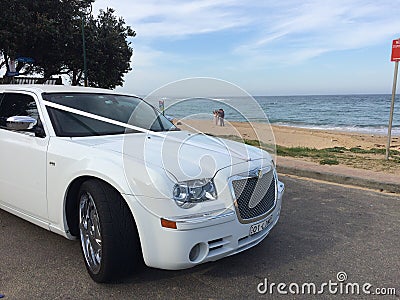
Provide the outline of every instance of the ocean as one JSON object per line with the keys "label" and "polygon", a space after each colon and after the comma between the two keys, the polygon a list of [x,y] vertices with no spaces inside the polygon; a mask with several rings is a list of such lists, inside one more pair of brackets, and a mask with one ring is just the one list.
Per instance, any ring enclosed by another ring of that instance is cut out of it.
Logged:
{"label": "ocean", "polygon": [[[223,108],[225,112],[226,121],[237,121],[264,122],[268,119],[271,124],[314,129],[333,130],[374,134],[387,134],[388,123],[390,111],[391,95],[379,94],[375,95],[323,95],[291,96],[265,96],[245,97],[228,97],[212,98],[180,99],[164,98],[165,114],[180,119],[212,119],[212,110]],[[392,135],[400,136],[400,99],[396,96],[393,124]],[[158,106],[157,102],[152,104]]]}

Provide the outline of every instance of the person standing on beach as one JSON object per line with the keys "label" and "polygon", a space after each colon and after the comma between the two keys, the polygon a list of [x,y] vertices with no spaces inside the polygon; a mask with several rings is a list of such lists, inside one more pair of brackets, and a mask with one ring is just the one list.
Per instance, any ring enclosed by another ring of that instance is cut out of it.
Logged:
{"label": "person standing on beach", "polygon": [[219,114],[217,110],[214,110],[213,112],[215,125],[218,125],[219,121]]}
{"label": "person standing on beach", "polygon": [[218,114],[219,124],[220,126],[224,126],[224,119],[225,113],[224,115],[224,111],[221,107],[221,109],[219,109]]}

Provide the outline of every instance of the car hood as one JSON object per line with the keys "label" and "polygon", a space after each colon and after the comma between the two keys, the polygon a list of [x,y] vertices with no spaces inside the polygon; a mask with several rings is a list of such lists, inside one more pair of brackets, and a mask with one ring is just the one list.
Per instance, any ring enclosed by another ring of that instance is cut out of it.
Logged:
{"label": "car hood", "polygon": [[243,163],[251,169],[260,165],[259,160],[271,160],[270,154],[260,149],[237,142],[218,138],[198,133],[196,134],[183,131],[174,132],[150,133],[151,134],[140,133],[112,136],[108,136],[84,138],[72,138],[74,142],[101,150],[122,154],[124,162],[124,168],[132,160],[143,163],[149,168],[160,167],[174,176],[176,180],[181,181],[199,178],[212,178],[218,170]]}

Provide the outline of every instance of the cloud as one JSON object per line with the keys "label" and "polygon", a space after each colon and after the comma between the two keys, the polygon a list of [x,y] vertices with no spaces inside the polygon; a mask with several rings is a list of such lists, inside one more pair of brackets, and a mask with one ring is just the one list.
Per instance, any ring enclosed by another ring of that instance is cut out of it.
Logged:
{"label": "cloud", "polygon": [[301,62],[321,55],[328,52],[348,50],[371,46],[384,42],[388,42],[398,31],[400,27],[400,20],[398,16],[400,9],[390,1],[364,1],[358,0],[354,1],[329,0],[325,1],[314,0],[310,1],[287,1],[279,7],[275,5],[275,13],[279,16],[270,19],[266,18],[264,22],[259,24],[256,36],[235,48],[235,53],[240,55],[247,56],[251,55],[255,59],[269,61],[284,61],[288,63]]}
{"label": "cloud", "polygon": [[134,51],[132,59],[135,67],[142,67],[146,68],[155,66],[158,62],[162,61],[175,59],[176,58],[172,55],[159,50],[156,50],[152,48],[145,45],[139,45],[134,47]]}
{"label": "cloud", "polygon": [[[230,28],[242,26],[251,22],[251,17],[241,13],[241,9],[243,5],[242,1],[232,0],[205,0],[189,1],[167,0],[163,1],[149,0],[138,4],[129,0],[121,0],[117,1],[113,1],[113,6],[118,14],[124,16],[125,20],[137,31],[138,35],[149,39],[151,38],[166,37],[171,38],[204,33],[221,31]],[[110,2],[101,0],[95,2],[95,12],[100,8],[105,8]]]}
{"label": "cloud", "polygon": [[[139,4],[129,0],[115,0],[112,4],[118,14],[124,17],[127,22],[136,30],[142,42],[159,40],[160,38],[177,39],[184,39],[194,35],[218,32],[230,29],[240,29],[242,33],[240,37],[233,37],[238,39],[232,53],[242,57],[247,57],[259,61],[273,61],[285,57],[289,58],[286,62],[291,63],[307,60],[328,52],[354,49],[370,46],[391,39],[398,31],[400,27],[400,21],[398,17],[400,9],[393,1],[383,0],[378,1],[362,0],[297,0],[275,1],[209,0],[190,0],[186,1],[174,0],[148,0]],[[97,0],[94,5],[95,11],[108,6],[110,1],[102,0]]]}
{"label": "cloud", "polygon": [[[132,75],[127,76],[127,86],[140,90],[148,90],[166,82],[188,76],[213,76],[225,78],[233,77],[238,82],[248,82],[261,81],[266,75],[273,74],[278,78],[279,71],[287,77],[286,67],[300,64],[304,75],[308,67],[314,66],[312,59],[326,56],[335,59],[335,52],[366,48],[369,57],[381,55],[382,49],[377,47],[386,45],[389,53],[391,40],[400,36],[400,7],[395,0],[288,0],[283,1],[269,0],[244,1],[240,0],[148,0],[140,2],[128,0],[97,0],[94,4],[94,12],[111,5],[116,11],[137,33],[137,37],[132,40],[135,52]],[[346,62],[338,62],[338,68],[360,70],[360,65],[351,66],[347,64],[350,59]],[[314,68],[309,74],[319,77]],[[298,75],[295,80],[304,80]]]}

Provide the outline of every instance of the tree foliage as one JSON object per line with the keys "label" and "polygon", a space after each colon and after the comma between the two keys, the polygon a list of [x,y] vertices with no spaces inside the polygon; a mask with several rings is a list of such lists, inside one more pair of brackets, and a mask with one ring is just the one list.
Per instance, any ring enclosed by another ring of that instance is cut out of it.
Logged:
{"label": "tree foliage", "polygon": [[130,60],[132,56],[132,49],[128,37],[135,37],[135,32],[127,25],[123,19],[115,16],[113,9],[107,8],[96,17],[92,15],[86,16],[83,12],[95,0],[43,0],[39,1],[23,0],[9,0],[1,5],[0,16],[0,67],[9,68],[8,64],[9,60],[19,57],[30,57],[34,59],[34,63],[18,62],[17,69],[21,74],[42,74],[45,79],[55,75],[68,74],[73,85],[83,84],[83,56],[82,23],[84,25],[87,59],[88,80],[90,86],[110,88],[123,84],[123,75],[130,71]]}

